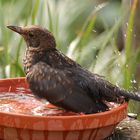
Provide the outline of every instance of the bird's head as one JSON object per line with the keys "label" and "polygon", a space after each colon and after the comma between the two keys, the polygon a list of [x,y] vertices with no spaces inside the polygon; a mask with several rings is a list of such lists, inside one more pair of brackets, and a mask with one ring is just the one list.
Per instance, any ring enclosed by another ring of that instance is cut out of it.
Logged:
{"label": "bird's head", "polygon": [[24,40],[26,41],[27,47],[33,48],[36,49],[41,49],[46,50],[51,48],[55,48],[56,46],[55,39],[53,35],[48,30],[43,28],[39,26],[33,25],[29,26],[22,27],[16,26],[6,26],[10,29],[18,33],[23,36]]}

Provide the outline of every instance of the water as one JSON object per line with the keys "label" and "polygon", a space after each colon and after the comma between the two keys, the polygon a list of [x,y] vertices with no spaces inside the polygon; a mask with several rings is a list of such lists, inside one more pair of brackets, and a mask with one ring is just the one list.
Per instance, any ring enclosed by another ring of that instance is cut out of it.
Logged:
{"label": "water", "polygon": [[96,33],[97,31],[93,29],[92,31]]}
{"label": "water", "polygon": [[42,100],[40,100],[34,97],[35,96],[31,94],[17,93],[19,94],[12,92],[1,92],[0,95],[0,112],[8,112],[12,113],[28,115],[45,116],[57,116],[64,115],[62,116],[71,115],[76,115],[79,113],[68,112],[62,109],[49,104],[46,100],[46,102],[42,102]]}
{"label": "water", "polygon": [[138,82],[134,79],[134,80],[129,81],[132,83],[136,83]]}
{"label": "water", "polygon": [[[43,100],[43,101],[38,99],[34,97],[34,95],[30,93],[31,92],[26,89],[26,90],[23,88],[17,88],[16,92],[1,92],[0,95],[0,112],[3,112],[19,114],[29,115],[38,116],[64,116],[79,115],[84,113],[76,113],[64,110],[58,107],[52,105],[48,102]],[[119,104],[109,102],[105,102],[109,108],[110,109],[115,108],[119,106]]]}

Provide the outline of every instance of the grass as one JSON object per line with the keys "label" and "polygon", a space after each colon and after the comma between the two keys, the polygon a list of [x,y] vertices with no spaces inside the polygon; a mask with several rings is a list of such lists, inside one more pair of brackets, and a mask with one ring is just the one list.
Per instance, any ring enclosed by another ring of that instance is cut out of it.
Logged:
{"label": "grass", "polygon": [[[124,12],[121,6],[120,2],[115,1],[110,1],[102,3],[96,1],[86,0],[88,1],[80,0],[73,0],[70,2],[67,0],[61,1],[63,0],[54,1],[56,0],[50,0],[46,1],[42,0],[27,0],[23,1],[13,0],[10,1],[6,0],[1,0],[0,3],[0,70],[0,78],[13,77],[24,76],[24,73],[22,63],[22,57],[24,54],[25,48],[25,44],[22,38],[17,35],[6,28],[6,25],[21,25],[38,24],[47,28],[52,31],[55,36],[57,43],[58,49],[64,52],[70,57],[75,60],[83,66],[92,71],[99,74],[104,76],[110,81],[115,84],[123,87],[127,89],[131,89],[133,87],[134,75],[137,65],[140,60],[140,49],[134,51],[131,47],[132,39],[132,33],[134,21],[135,12],[137,1],[138,0],[134,0],[130,15],[126,32],[125,45],[125,51],[119,52],[117,44],[117,36],[119,29],[122,26],[124,19],[125,14],[121,15]],[[133,111],[132,105],[134,104],[130,103],[130,110]]]}
{"label": "grass", "polygon": [[[135,67],[132,62],[135,61],[135,56],[133,61],[132,59],[131,61],[132,56],[134,56],[135,52],[134,53],[131,46],[132,44],[132,34],[134,22],[135,13],[136,9],[136,6],[138,1],[136,0],[134,2],[131,10],[129,19],[128,24],[126,31],[125,47],[125,57],[126,61],[124,67],[124,87],[128,89],[129,89],[129,88],[132,83],[131,83],[133,76],[135,68]],[[137,55],[139,55],[138,53]]]}

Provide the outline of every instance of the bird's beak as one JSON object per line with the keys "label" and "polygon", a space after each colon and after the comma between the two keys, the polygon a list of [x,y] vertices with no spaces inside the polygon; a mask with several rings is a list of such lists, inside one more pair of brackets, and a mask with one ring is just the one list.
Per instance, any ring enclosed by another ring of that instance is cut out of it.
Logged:
{"label": "bird's beak", "polygon": [[22,35],[23,33],[24,35],[24,31],[22,27],[16,26],[7,26],[8,28]]}

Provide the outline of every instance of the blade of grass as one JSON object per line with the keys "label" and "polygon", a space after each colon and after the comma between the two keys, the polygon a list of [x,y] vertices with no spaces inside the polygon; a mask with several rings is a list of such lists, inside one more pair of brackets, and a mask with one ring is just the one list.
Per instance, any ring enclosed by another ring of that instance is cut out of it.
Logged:
{"label": "blade of grass", "polygon": [[23,70],[22,66],[18,63],[14,64],[15,66],[18,70],[16,76],[25,76],[24,70]]}
{"label": "blade of grass", "polygon": [[8,63],[9,62],[8,49],[8,35],[6,31],[5,30],[5,24],[4,15],[1,13],[3,13],[3,9],[1,4],[1,0],[0,3],[0,20],[1,32],[2,36],[1,37],[3,38],[1,38],[4,48],[4,52],[5,62]]}
{"label": "blade of grass", "polygon": [[107,6],[108,2],[104,2],[106,3],[99,4],[92,12],[88,17],[85,22],[81,30],[81,32],[84,32],[91,18],[92,19],[97,13],[98,12],[103,8],[106,6]]}
{"label": "blade of grass", "polygon": [[[123,19],[123,17],[121,17],[115,24],[108,32],[106,36],[103,41],[98,54],[98,58],[100,58],[102,55],[104,51],[105,47],[107,47],[107,45],[110,41],[111,40],[114,33],[117,32],[117,31],[121,24]],[[96,59],[95,68],[96,67],[96,63],[97,65],[99,63],[99,59]]]}
{"label": "blade of grass", "polygon": [[36,0],[32,11],[32,24],[35,24],[36,20],[35,22],[36,19],[36,16],[39,8],[40,0]]}
{"label": "blade of grass", "polygon": [[48,12],[49,24],[49,30],[53,32],[53,21],[50,7],[48,0],[46,1],[47,3],[47,8]]}
{"label": "blade of grass", "polygon": [[82,47],[86,42],[90,35],[93,30],[95,23],[96,19],[96,15],[94,16],[93,16],[89,22],[87,27],[84,33],[82,38],[83,38],[81,41],[82,46],[81,44]]}
{"label": "blade of grass", "polygon": [[78,49],[78,52],[76,53],[79,53],[76,58],[76,61],[79,61],[81,56],[81,49],[83,49],[85,42],[86,44],[87,39],[90,35],[93,30],[95,24],[96,18],[96,16],[97,12],[98,12],[108,4],[107,2],[105,3],[100,4],[97,8],[96,6],[96,9],[93,9],[93,10],[89,16],[87,18],[82,27],[80,32],[77,36],[77,37],[71,42],[76,42],[74,45],[71,43],[69,47],[68,46],[67,54],[71,55],[69,56],[71,57],[75,50],[76,49]]}
{"label": "blade of grass", "polygon": [[[15,57],[14,65],[17,65],[19,63],[20,50],[21,50],[22,42],[24,40],[21,38],[18,44],[18,46],[16,51],[16,57]],[[19,70],[19,67],[16,67],[14,68],[15,74],[17,74]],[[12,77],[13,73],[12,73],[12,75],[9,76]],[[11,65],[13,65],[12,63]],[[13,71],[13,70],[10,70]],[[12,67],[12,66],[11,66]]]}
{"label": "blade of grass", "polygon": [[124,68],[124,87],[128,89],[131,84],[132,74],[130,65],[129,61],[131,56],[132,56],[132,52],[131,54],[132,50],[131,48],[132,42],[132,32],[134,23],[134,19],[136,10],[136,7],[138,0],[134,0],[130,13],[130,15],[127,28],[126,31],[125,47],[125,54],[126,62]]}

